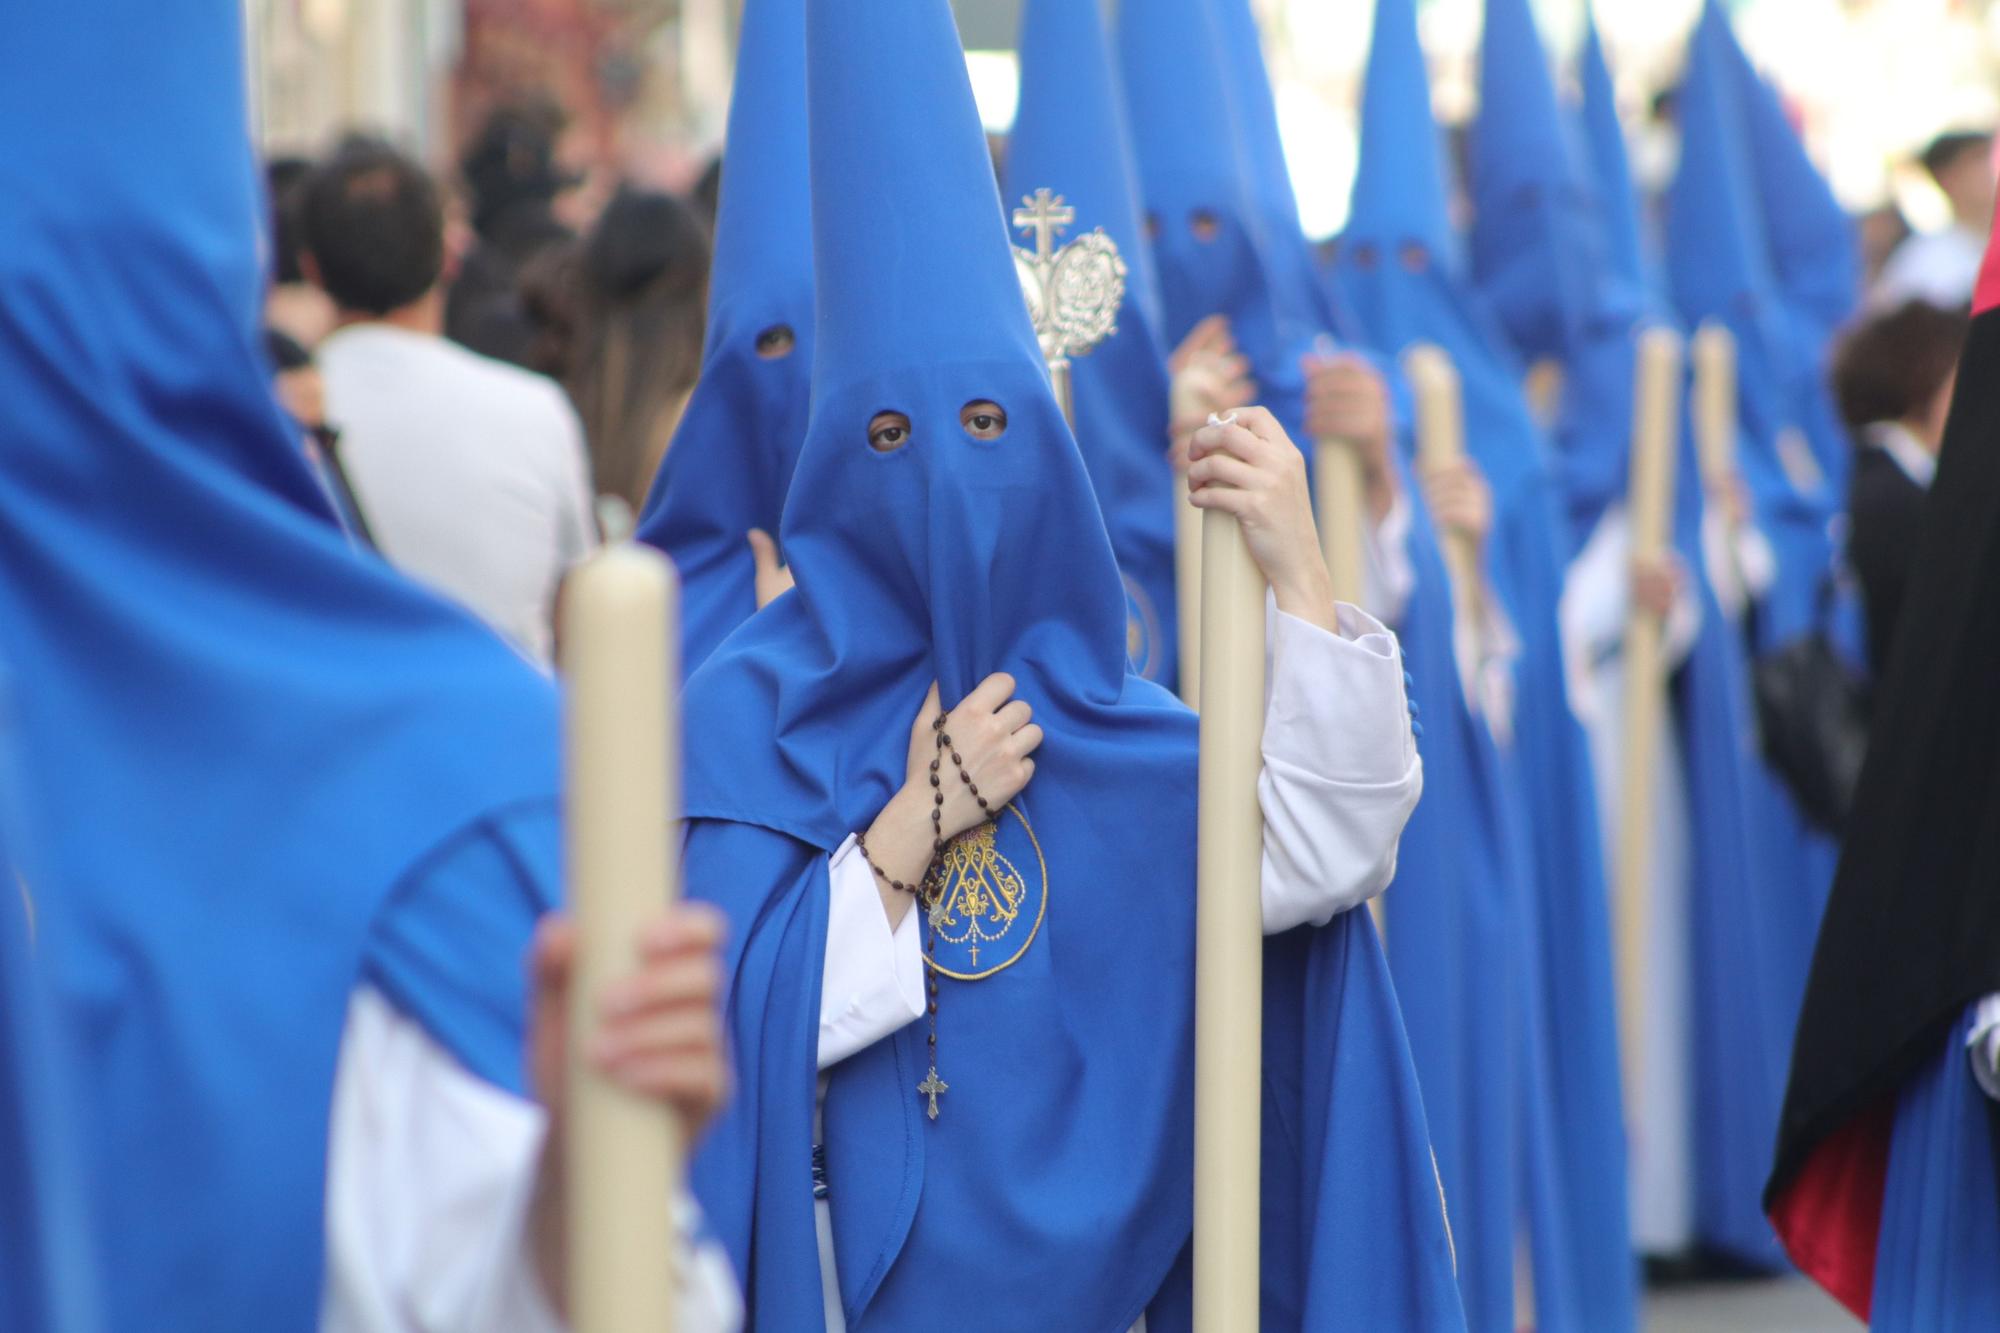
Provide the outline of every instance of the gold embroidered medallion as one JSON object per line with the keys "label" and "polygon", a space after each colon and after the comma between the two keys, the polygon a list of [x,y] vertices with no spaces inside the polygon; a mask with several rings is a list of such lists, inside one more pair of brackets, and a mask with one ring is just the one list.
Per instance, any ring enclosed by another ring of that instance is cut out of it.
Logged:
{"label": "gold embroidered medallion", "polygon": [[[996,822],[979,825],[952,840],[929,874],[932,903],[928,919],[936,941],[925,962],[942,975],[965,981],[982,980],[1017,962],[1034,940],[1047,909],[1047,866],[1031,825],[1017,805],[1009,803]],[[1016,859],[1029,870],[1024,875]]]}

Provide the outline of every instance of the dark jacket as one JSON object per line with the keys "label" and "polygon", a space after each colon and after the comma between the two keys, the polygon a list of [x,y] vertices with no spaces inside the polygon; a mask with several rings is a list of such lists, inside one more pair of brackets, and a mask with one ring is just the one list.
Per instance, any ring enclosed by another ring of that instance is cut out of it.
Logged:
{"label": "dark jacket", "polygon": [[1865,445],[1860,449],[1850,480],[1848,558],[1861,587],[1866,618],[1868,661],[1871,676],[1878,681],[1884,672],[1918,544],[1926,492],[1906,475],[1892,456],[1881,448]]}

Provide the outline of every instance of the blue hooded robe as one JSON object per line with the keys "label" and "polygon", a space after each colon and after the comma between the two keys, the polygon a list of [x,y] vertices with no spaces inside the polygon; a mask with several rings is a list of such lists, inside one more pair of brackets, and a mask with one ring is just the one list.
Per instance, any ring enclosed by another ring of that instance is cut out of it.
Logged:
{"label": "blue hooded robe", "polygon": [[1175,589],[1174,476],[1167,457],[1170,429],[1169,380],[1156,273],[1141,231],[1136,176],[1120,92],[1100,11],[1069,0],[1029,0],[1022,15],[1020,108],[1008,144],[1005,204],[1011,204],[1045,188],[1063,197],[1076,214],[1065,240],[1100,227],[1118,248],[1128,268],[1126,294],[1114,333],[1084,356],[1072,359],[1071,376],[1075,433],[1124,579],[1129,602],[1128,650],[1137,674],[1172,688],[1178,683],[1178,611]]}
{"label": "blue hooded robe", "polygon": [[[1412,498],[1406,552],[1416,579],[1396,627],[1413,679],[1409,692],[1424,721],[1427,791],[1406,832],[1393,891],[1383,899],[1388,951],[1401,994],[1446,1192],[1457,1227],[1460,1287],[1475,1327],[1500,1327],[1512,1318],[1513,1241],[1519,1130],[1525,981],[1535,963],[1516,944],[1511,914],[1531,876],[1523,860],[1522,823],[1487,729],[1468,707],[1454,653],[1450,586],[1428,512]],[[1195,87],[1224,90],[1198,125],[1154,118],[1134,125],[1147,154],[1149,191],[1163,178],[1156,213],[1168,229],[1181,199],[1218,215],[1234,199],[1218,241],[1167,246],[1161,264],[1189,266],[1185,285],[1241,326],[1293,329],[1284,344],[1299,349],[1335,344],[1373,354],[1333,293],[1321,286],[1303,236],[1253,17],[1242,0],[1133,6],[1125,14],[1131,78],[1146,80],[1149,105],[1179,108]],[[1238,234],[1251,238],[1254,261],[1233,271],[1235,287],[1223,288],[1207,265],[1208,248]],[[1285,1327],[1296,1300],[1266,1274],[1266,1320]],[[1405,496],[1417,494],[1406,457],[1393,457]],[[1284,1197],[1285,1183],[1266,1171],[1266,1202]],[[1196,305],[1185,312],[1189,322],[1207,312]],[[1551,1304],[1565,1284],[1549,1283]]]}
{"label": "blue hooded robe", "polygon": [[[1832,869],[1832,849],[1808,830],[1768,768],[1754,759],[1727,772],[1718,753],[1706,776],[1695,767],[1704,751],[1690,750],[1690,789],[1699,796],[1693,819],[1715,821],[1701,807],[1733,804],[1748,813],[1748,859],[1722,852],[1694,877],[1695,1031],[1704,1035],[1695,1048],[1697,1236],[1747,1262],[1776,1266],[1783,1257],[1758,1202],[1782,1099],[1791,1036]],[[1832,561],[1826,488],[1802,490],[1782,460],[1780,438],[1796,417],[1789,332],[1770,271],[1752,170],[1741,145],[1744,116],[1726,18],[1710,5],[1696,27],[1680,101],[1682,153],[1666,205],[1666,271],[1675,305],[1690,327],[1713,318],[1731,329],[1738,351],[1740,471],[1751,494],[1757,526],[1770,539],[1778,560],[1777,582],[1758,603],[1756,645],[1736,640],[1692,659],[1677,688],[1713,694],[1712,709],[1733,711],[1739,736],[1754,737],[1755,720],[1747,694],[1747,651],[1780,643],[1818,621],[1820,589]],[[1751,869],[1738,887],[1731,887],[1731,864]],[[1707,684],[1692,673],[1706,667]]]}
{"label": "blue hooded robe", "polygon": [[[1643,284],[1636,273],[1613,271],[1607,260],[1612,248],[1637,262],[1637,236],[1607,235],[1606,220],[1634,221],[1626,211],[1600,214],[1570,126],[1558,106],[1546,53],[1526,0],[1488,0],[1481,56],[1481,109],[1471,132],[1468,181],[1474,211],[1469,250],[1473,277],[1514,346],[1526,357],[1554,360],[1564,371],[1558,414],[1552,429],[1558,494],[1571,522],[1569,550],[1580,549],[1608,501],[1623,492],[1633,412],[1635,337],[1644,314]],[[1626,1183],[1617,1173],[1625,1157],[1616,1071],[1555,1054],[1550,1062],[1568,1081],[1564,1129],[1588,1116],[1594,1152],[1587,1156],[1566,1147],[1556,1173],[1567,1224],[1567,1274],[1577,1290],[1577,1311],[1585,1327],[1634,1327],[1638,1319]],[[1545,994],[1552,1014],[1572,995],[1558,974]],[[1592,1025],[1600,1054],[1614,1049],[1615,1038]],[[1552,921],[1543,948],[1559,947]]]}
{"label": "blue hooded robe", "polygon": [[805,431],[812,354],[812,277],[806,137],[804,0],[747,0],[741,29],[710,278],[710,305],[702,372],[642,512],[636,535],[671,556],[682,578],[683,671],[691,673],[728,634],[756,611],[755,566],[745,534],[757,527],[775,536]]}
{"label": "blue hooded robe", "polygon": [[[1616,1326],[1631,1319],[1631,1270],[1601,1234],[1623,1235],[1624,1152],[1605,887],[1588,751],[1567,699],[1556,611],[1569,544],[1550,446],[1529,415],[1516,363],[1493,312],[1464,279],[1446,198],[1444,173],[1413,8],[1404,0],[1378,4],[1364,96],[1361,157],[1351,217],[1329,277],[1336,293],[1386,351],[1432,342],[1450,352],[1463,382],[1467,446],[1492,484],[1496,513],[1488,560],[1494,587],[1521,637],[1513,745],[1493,760],[1515,798],[1510,806],[1527,878],[1510,911],[1512,950],[1530,971],[1522,1000],[1532,1016],[1521,1042],[1520,1212],[1535,1242],[1537,1317],[1545,1326]],[[1485,1282],[1487,1321],[1506,1319],[1499,1299],[1513,1279],[1497,1270],[1497,1256]],[[1553,183],[1543,183],[1532,204],[1557,209],[1567,201]],[[1551,321],[1565,308],[1556,298],[1536,318]]]}
{"label": "blue hooded robe", "polygon": [[[554,877],[506,873],[522,864],[552,872],[557,712],[549,683],[481,625],[349,547],[270,389],[259,330],[263,204],[244,106],[242,19],[236,6],[85,0],[66,6],[10,6],[0,18],[11,73],[0,85],[0,117],[35,130],[0,142],[0,517],[0,617],[17,701],[23,877],[34,887],[39,948],[89,1167],[88,1217],[98,1242],[106,1327],[160,1331],[311,1330],[319,1321],[329,1109],[350,994],[370,984],[475,1073],[502,1089],[520,1089],[525,1001],[522,958]],[[523,811],[540,813],[546,838],[527,846],[493,841],[487,830]],[[453,853],[484,837],[500,861],[497,876],[473,872]]]}
{"label": "blue hooded robe", "polygon": [[[932,681],[954,702],[992,671],[1010,671],[1047,733],[1032,782],[991,831],[993,864],[1019,894],[1016,916],[978,961],[963,941],[934,945],[943,980],[935,1068],[948,1085],[937,1120],[924,1116],[925,1025],[910,1026],[829,1070],[823,1130],[840,1296],[850,1328],[1069,1329],[1121,1333],[1169,1286],[1190,1234],[1195,720],[1168,692],[1127,670],[1123,589],[1084,463],[1055,403],[1023,304],[958,40],[944,0],[816,0],[807,17],[817,311],[812,416],[783,530],[799,586],[736,633],[688,682],[687,881],[731,916],[729,1027],[738,1052],[739,1094],[696,1157],[692,1176],[713,1225],[740,1268],[756,1326],[792,1331],[823,1327],[811,1176],[817,1031],[828,897],[827,857],[902,785],[911,720]],[[1365,912],[1277,940],[1268,1030],[1298,1033],[1299,1060],[1266,1072],[1295,1129],[1321,1309],[1313,1328],[1453,1328],[1460,1322],[1424,1118],[1388,974]],[[976,440],[960,427],[962,407],[995,401],[1009,418],[1000,439]],[[911,436],[887,453],[870,448],[869,421],[884,409],[906,414]],[[1165,1292],[1148,1327],[1185,1328],[1185,1287]]]}

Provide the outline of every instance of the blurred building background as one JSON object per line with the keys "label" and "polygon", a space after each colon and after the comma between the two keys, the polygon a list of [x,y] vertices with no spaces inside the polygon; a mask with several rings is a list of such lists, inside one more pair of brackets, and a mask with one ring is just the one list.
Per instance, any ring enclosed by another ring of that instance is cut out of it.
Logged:
{"label": "blurred building background", "polygon": [[[739,0],[245,0],[253,36],[254,79],[265,143],[277,151],[313,151],[347,128],[381,131],[441,166],[494,100],[526,90],[550,93],[569,109],[582,161],[672,189],[690,185],[722,136]],[[1802,129],[1844,200],[1859,212],[1894,198],[1918,227],[1941,223],[1941,203],[1908,157],[1943,129],[1991,126],[2000,107],[2000,3],[1995,0],[1738,0],[1730,6],[1750,53],[1779,82]],[[1355,111],[1372,10],[1371,0],[1259,0],[1306,228],[1323,235],[1340,227],[1353,164]],[[1654,99],[1678,78],[1682,42],[1699,0],[1597,0],[1595,7],[1644,169],[1661,175],[1671,168],[1671,137],[1652,122]],[[1423,0],[1422,17],[1441,118],[1455,124],[1472,112],[1483,0]],[[1002,131],[1012,115],[1014,37],[1020,0],[954,0],[988,125]],[[1535,0],[1544,30],[1561,58],[1580,35],[1585,0]]]}

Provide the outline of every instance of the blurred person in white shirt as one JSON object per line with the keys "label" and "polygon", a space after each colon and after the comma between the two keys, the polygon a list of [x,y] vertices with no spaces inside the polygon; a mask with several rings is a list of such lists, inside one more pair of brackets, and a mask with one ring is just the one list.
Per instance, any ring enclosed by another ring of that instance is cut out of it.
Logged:
{"label": "blurred person in white shirt", "polygon": [[335,330],[318,349],[329,417],[342,425],[342,461],[376,544],[388,561],[475,611],[530,658],[546,665],[554,647],[550,617],[562,575],[597,542],[586,456],[579,420],[561,389],[546,378],[470,352],[443,337],[444,218],[436,185],[420,166],[386,144],[355,139],[318,166],[300,191],[299,211],[307,275],[327,292],[337,311]]}

